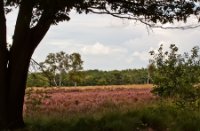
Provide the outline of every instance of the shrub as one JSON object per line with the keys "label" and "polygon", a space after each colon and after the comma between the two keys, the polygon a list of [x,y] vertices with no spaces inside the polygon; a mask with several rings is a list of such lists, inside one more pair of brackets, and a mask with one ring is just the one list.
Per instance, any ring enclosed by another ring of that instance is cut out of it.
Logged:
{"label": "shrub", "polygon": [[154,93],[162,97],[166,97],[175,98],[174,100],[177,100],[177,104],[183,106],[189,103],[189,104],[193,104],[195,106],[199,106],[200,90],[200,62],[199,47],[197,46],[193,48],[192,47],[191,54],[187,53],[182,54],[184,55],[178,54],[178,47],[177,47],[173,44],[172,44],[169,51],[163,51],[163,45],[161,45],[157,52],[153,51],[149,52],[153,57],[154,58],[150,60],[150,72],[154,85],[153,93]]}

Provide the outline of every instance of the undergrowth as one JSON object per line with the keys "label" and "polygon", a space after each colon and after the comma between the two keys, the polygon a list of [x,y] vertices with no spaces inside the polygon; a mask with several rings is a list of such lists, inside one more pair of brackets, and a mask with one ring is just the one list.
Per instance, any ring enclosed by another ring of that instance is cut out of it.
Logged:
{"label": "undergrowth", "polygon": [[200,131],[200,112],[192,110],[186,109],[182,109],[178,108],[172,104],[162,104],[158,103],[156,104],[152,104],[148,106],[141,106],[138,108],[127,108],[123,110],[115,108],[116,109],[108,109],[101,112],[95,112],[82,114],[64,115],[64,113],[53,115],[53,113],[48,115],[42,114],[31,116],[25,118],[27,126],[24,130],[33,131],[150,131],[148,130],[159,131]]}

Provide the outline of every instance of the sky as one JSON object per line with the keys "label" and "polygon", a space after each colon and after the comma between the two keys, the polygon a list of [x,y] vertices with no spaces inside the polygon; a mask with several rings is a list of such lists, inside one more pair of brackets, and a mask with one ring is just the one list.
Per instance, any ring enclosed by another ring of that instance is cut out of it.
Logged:
{"label": "sky", "polygon": [[[83,61],[84,61],[83,68],[86,70],[92,69],[107,70],[118,70],[140,68],[146,68],[148,65],[150,56],[149,51],[158,49],[160,44],[163,44],[165,49],[169,48],[169,44],[175,44],[179,47],[180,53],[188,52],[195,46],[200,46],[200,28],[191,29],[185,30],[177,29],[148,29],[147,26],[138,22],[128,20],[124,20],[107,15],[83,14],[78,14],[73,12],[70,14],[71,20],[67,22],[63,22],[51,27],[47,34],[38,47],[33,55],[33,59],[39,62],[45,61],[46,56],[50,53],[54,53],[62,51],[66,52],[68,54],[75,52],[80,53]],[[17,11],[8,14],[7,16],[8,40],[11,44],[13,32],[15,25]],[[194,23],[193,18],[189,22]]]}

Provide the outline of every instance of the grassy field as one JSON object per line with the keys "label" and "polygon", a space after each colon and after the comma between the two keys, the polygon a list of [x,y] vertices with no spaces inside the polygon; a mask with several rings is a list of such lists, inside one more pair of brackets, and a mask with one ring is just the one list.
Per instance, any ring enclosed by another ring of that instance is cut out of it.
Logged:
{"label": "grassy field", "polygon": [[123,86],[107,86],[85,87],[76,87],[46,88],[28,88],[24,107],[24,117],[28,127],[23,130],[38,131],[86,131],[135,131],[139,130],[146,131],[160,130],[173,131],[191,131],[200,130],[200,111],[194,111],[179,109],[169,102],[162,101],[151,93],[152,85],[130,85],[126,86],[122,85]]}

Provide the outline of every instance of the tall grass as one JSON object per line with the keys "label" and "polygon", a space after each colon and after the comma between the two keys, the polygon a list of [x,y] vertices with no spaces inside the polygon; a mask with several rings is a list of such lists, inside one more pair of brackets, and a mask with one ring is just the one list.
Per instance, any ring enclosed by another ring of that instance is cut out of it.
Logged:
{"label": "tall grass", "polygon": [[174,106],[170,104],[164,104],[160,105],[159,103],[153,103],[155,104],[146,105],[135,107],[118,108],[114,108],[110,107],[109,108],[105,108],[96,112],[90,112],[83,114],[84,113],[68,114],[63,114],[65,113],[59,114],[58,112],[55,116],[53,111],[51,115],[44,114],[40,114],[26,117],[27,127],[23,130],[36,131],[138,131],[169,131],[196,131],[200,130],[200,112],[198,111],[187,110],[179,109]]}

